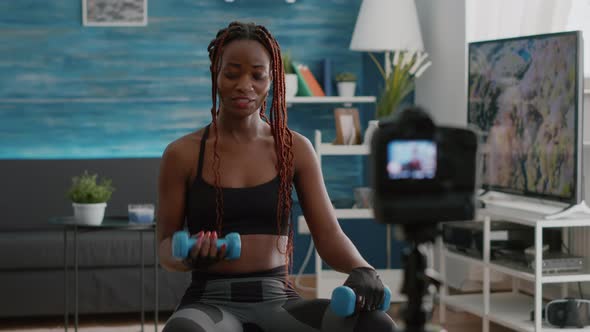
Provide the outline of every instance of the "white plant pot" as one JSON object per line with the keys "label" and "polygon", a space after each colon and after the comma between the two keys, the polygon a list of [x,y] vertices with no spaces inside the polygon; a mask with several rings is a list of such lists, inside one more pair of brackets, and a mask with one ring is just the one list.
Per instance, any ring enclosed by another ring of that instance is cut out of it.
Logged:
{"label": "white plant pot", "polygon": [[287,98],[293,97],[297,95],[298,89],[298,78],[296,74],[285,74],[285,87],[286,91],[285,94]]}
{"label": "white plant pot", "polygon": [[74,211],[74,216],[77,222],[77,223],[87,225],[100,225],[104,218],[105,211],[107,204],[105,203],[81,204],[82,203],[72,203]]}
{"label": "white plant pot", "polygon": [[357,82],[338,82],[337,85],[339,96],[344,97],[352,97],[355,95],[356,83]]}

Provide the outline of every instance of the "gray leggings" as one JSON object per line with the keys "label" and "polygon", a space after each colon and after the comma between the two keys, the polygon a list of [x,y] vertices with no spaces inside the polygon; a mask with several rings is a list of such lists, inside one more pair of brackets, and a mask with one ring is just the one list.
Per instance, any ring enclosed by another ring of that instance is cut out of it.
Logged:
{"label": "gray leggings", "polygon": [[166,323],[163,332],[306,332],[327,332],[394,331],[395,322],[385,313],[380,311],[364,312],[345,318],[336,316],[329,308],[329,300],[304,300],[287,284],[283,266],[279,268],[252,275],[248,275],[217,278],[207,278],[199,280],[193,280],[176,310]]}

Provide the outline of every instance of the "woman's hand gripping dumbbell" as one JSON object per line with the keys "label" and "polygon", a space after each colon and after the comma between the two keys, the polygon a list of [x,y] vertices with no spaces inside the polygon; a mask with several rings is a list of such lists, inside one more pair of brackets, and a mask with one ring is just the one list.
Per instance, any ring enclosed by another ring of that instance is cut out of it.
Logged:
{"label": "woman's hand gripping dumbbell", "polygon": [[[343,317],[347,317],[353,315],[355,311],[356,307],[357,300],[357,296],[354,291],[349,287],[345,286],[341,286],[333,290],[330,305],[331,308],[337,316]],[[385,285],[384,292],[384,297],[382,303],[376,309],[383,311],[387,311],[390,307],[391,297],[391,292],[389,288]]]}
{"label": "woman's hand gripping dumbbell", "polygon": [[[172,255],[178,259],[182,259],[185,264],[193,269],[203,269],[223,259],[231,260],[239,258],[241,253],[241,241],[238,233],[228,233],[225,238],[218,239],[215,232],[199,232],[196,238],[191,238],[188,232],[184,231],[178,231],[173,235],[172,242]],[[211,240],[216,240],[216,253],[208,250],[209,244]],[[194,245],[198,246],[201,254],[190,254]],[[205,245],[204,251],[201,250],[201,245]]]}
{"label": "woman's hand gripping dumbbell", "polygon": [[389,309],[391,300],[391,292],[388,287],[383,285],[375,270],[369,267],[362,267],[353,269],[343,286],[338,287],[333,291],[330,304],[332,311],[337,315],[343,317],[351,316],[358,311],[364,311],[379,310],[386,311]]}

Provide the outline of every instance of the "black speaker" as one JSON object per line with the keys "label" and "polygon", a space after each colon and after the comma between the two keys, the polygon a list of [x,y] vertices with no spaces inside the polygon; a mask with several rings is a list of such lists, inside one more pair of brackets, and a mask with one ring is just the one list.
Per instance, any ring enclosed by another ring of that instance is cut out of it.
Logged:
{"label": "black speaker", "polygon": [[[581,328],[590,325],[590,300],[568,298],[551,301],[544,306],[542,313],[542,318],[549,324],[555,327],[564,328],[568,327]],[[535,313],[533,309],[531,313],[531,320],[534,320]]]}

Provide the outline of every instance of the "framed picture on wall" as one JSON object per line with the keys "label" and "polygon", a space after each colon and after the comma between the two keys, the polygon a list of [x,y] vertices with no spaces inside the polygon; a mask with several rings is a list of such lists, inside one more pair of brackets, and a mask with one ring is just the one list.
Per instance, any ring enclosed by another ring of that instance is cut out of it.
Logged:
{"label": "framed picture on wall", "polygon": [[336,128],[336,138],[333,144],[341,145],[361,144],[361,133],[358,109],[354,108],[336,108],[334,111],[335,124]]}
{"label": "framed picture on wall", "polygon": [[82,14],[84,26],[143,26],[147,25],[147,0],[82,0]]}

